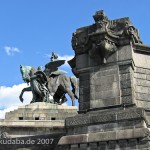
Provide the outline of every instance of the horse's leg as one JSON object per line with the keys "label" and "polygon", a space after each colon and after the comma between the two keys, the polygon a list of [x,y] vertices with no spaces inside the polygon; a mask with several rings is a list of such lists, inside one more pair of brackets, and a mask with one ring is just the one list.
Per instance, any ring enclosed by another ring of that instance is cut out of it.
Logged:
{"label": "horse's leg", "polygon": [[70,97],[72,101],[72,106],[76,105],[75,104],[75,98],[73,93],[70,89],[70,87],[66,89],[66,91]]}
{"label": "horse's leg", "polygon": [[23,103],[23,99],[24,101],[23,96],[24,92],[26,92],[31,91],[31,87],[26,87],[28,88],[24,88],[21,92],[19,98],[22,103]]}
{"label": "horse's leg", "polygon": [[76,105],[75,104],[75,98],[74,93],[70,90],[70,86],[71,82],[70,84],[70,78],[66,76],[64,76],[64,80],[63,81],[64,87],[66,91],[70,97],[72,101],[72,106]]}
{"label": "horse's leg", "polygon": [[30,103],[35,103],[36,102],[38,98],[36,93],[32,90],[32,99]]}
{"label": "horse's leg", "polygon": [[[67,101],[67,98],[65,97],[66,91],[65,91],[63,86],[61,85],[59,85],[57,91],[55,93],[54,97],[56,98],[57,95],[57,99],[56,99],[59,104],[62,104]],[[55,97],[55,95],[56,95],[56,96]]]}

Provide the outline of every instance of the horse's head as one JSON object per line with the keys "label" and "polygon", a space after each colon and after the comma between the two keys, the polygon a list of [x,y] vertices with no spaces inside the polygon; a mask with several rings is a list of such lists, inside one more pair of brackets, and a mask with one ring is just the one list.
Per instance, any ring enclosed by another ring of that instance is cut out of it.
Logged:
{"label": "horse's head", "polygon": [[30,74],[32,67],[30,66],[26,66],[20,65],[20,71],[22,75],[22,80],[23,78],[24,82],[28,82],[27,83],[29,82]]}

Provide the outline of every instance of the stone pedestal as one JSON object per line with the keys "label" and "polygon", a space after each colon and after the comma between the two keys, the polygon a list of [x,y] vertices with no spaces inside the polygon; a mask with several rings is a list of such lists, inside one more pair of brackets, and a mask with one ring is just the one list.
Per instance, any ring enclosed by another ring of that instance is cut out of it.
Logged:
{"label": "stone pedestal", "polygon": [[149,138],[150,132],[149,133],[150,117],[150,86],[149,82],[150,70],[150,47],[143,45],[140,39],[138,31],[132,24],[128,18],[123,18],[115,20],[109,20],[103,11],[98,11],[94,16],[95,24],[79,29],[73,34],[72,45],[75,52],[75,57],[69,62],[75,75],[79,78],[80,83],[79,108],[79,114],[74,117],[70,117],[66,119],[66,123],[67,135],[61,138],[59,142],[59,149],[62,150],[110,150],[126,150],[124,149],[144,150],[150,148]]}
{"label": "stone pedestal", "polygon": [[65,120],[65,118],[73,116],[77,114],[77,107],[75,106],[67,106],[54,104],[43,102],[35,102],[37,103],[32,103],[27,105],[19,106],[17,110],[11,111],[5,114],[5,120],[48,120]]}
{"label": "stone pedestal", "polygon": [[69,117],[77,115],[77,107],[75,106],[65,106],[61,105],[53,104],[42,102],[36,102],[38,103],[34,103],[27,105],[21,106],[17,109],[13,111],[6,113],[5,118],[6,119],[0,120],[0,124],[1,132],[5,132],[8,133],[9,136],[13,138],[20,137],[25,137],[42,135],[51,134],[61,133],[65,133],[65,120],[68,116]]}
{"label": "stone pedestal", "polygon": [[17,109],[13,111],[6,113],[5,118],[6,119],[0,120],[0,149],[3,150],[25,150],[23,149],[32,150],[47,150],[51,149],[52,150],[57,149],[57,144],[60,138],[64,135],[66,135],[65,124],[65,118],[77,115],[77,107],[75,106],[66,106],[41,102],[36,102],[38,103],[34,103],[27,105],[21,106]]}
{"label": "stone pedestal", "polygon": [[150,147],[149,142],[149,127],[148,129],[149,123],[149,111],[145,111],[144,109],[135,107],[135,108],[118,109],[114,109],[101,111],[89,112],[85,114],[81,114],[75,117],[66,118],[67,136],[62,137],[59,142],[60,149],[68,150],[77,149],[82,149],[83,145],[85,149],[93,150],[95,147],[95,150],[107,150],[112,149],[110,150],[127,149],[125,150],[131,149],[144,150],[144,148],[148,148]]}

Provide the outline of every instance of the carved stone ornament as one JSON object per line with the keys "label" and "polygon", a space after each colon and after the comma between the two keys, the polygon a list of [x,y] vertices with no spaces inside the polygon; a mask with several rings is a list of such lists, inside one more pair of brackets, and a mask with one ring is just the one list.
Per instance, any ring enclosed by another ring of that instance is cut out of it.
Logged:
{"label": "carved stone ornament", "polygon": [[77,30],[74,34],[73,32],[72,42],[72,46],[75,51],[75,55],[86,53],[88,53],[91,58],[94,58],[94,61],[100,61],[101,59],[101,63],[106,63],[109,56],[115,52],[119,46],[127,45],[131,42],[134,44],[142,44],[141,40],[140,39],[138,30],[133,26],[129,19],[130,18],[123,18],[115,20],[109,20],[105,14],[103,10],[100,11],[97,11],[95,15],[93,17],[95,21],[96,22],[92,25],[77,29]]}

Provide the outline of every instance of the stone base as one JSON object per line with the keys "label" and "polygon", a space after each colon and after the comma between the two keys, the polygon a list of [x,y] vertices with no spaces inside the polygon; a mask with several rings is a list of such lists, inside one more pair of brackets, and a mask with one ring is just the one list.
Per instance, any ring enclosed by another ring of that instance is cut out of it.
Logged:
{"label": "stone base", "polygon": [[0,120],[0,131],[1,133],[6,132],[11,138],[24,137],[34,136],[50,134],[54,133],[58,133],[65,132],[64,123],[66,121],[62,120],[30,120],[12,120],[14,121],[6,120]]}
{"label": "stone base", "polygon": [[20,107],[16,110],[8,112],[5,116],[5,120],[65,120],[65,118],[73,116],[77,114],[77,107],[75,106],[66,106],[54,104],[43,102],[35,102],[37,103],[32,103],[27,105],[19,106]]}
{"label": "stone base", "polygon": [[148,141],[146,141],[142,139],[125,139],[121,140],[117,140],[100,142],[84,143],[69,145],[62,145],[57,148],[57,150],[149,150],[150,146],[150,142]]}
{"label": "stone base", "polygon": [[106,110],[97,111],[89,112],[85,114],[80,114],[74,117],[67,118],[66,121],[67,135],[62,137],[59,142],[59,149],[62,150],[75,150],[79,149],[86,150],[110,150],[108,149],[115,150],[122,150],[127,149],[144,150],[144,148],[150,148],[149,138],[150,132],[148,127],[149,125],[149,111],[145,111],[144,109],[140,108],[131,108],[123,109],[123,107],[121,111],[116,109],[110,111]]}
{"label": "stone base", "polygon": [[6,119],[0,120],[0,129],[1,133],[5,132],[6,133],[12,138],[21,137],[36,136],[40,135],[44,135],[56,133],[65,133],[65,119],[68,117],[72,117],[76,115],[77,115],[77,107],[75,106],[65,106],[61,105],[53,104],[42,102],[36,102],[38,103],[34,103],[27,105],[21,106],[16,110],[6,113],[5,118]]}

